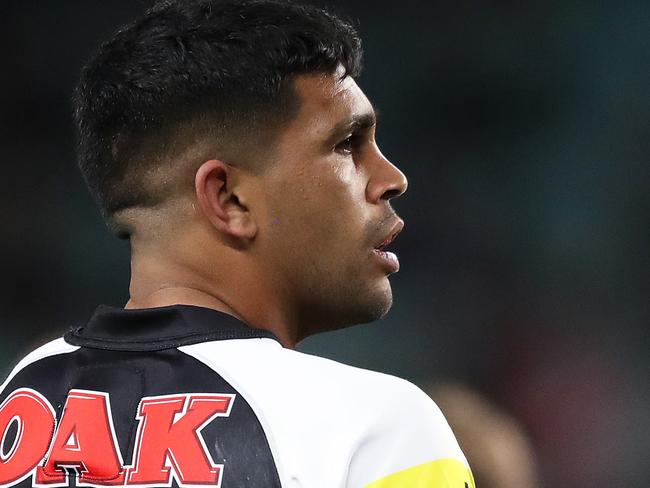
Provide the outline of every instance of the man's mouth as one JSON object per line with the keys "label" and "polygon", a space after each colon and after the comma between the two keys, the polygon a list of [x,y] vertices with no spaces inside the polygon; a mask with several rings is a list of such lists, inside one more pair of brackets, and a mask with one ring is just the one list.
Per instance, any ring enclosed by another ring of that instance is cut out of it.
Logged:
{"label": "man's mouth", "polygon": [[403,230],[404,222],[400,219],[395,223],[382,242],[381,242],[374,247],[377,250],[382,250],[392,243],[399,233]]}
{"label": "man's mouth", "polygon": [[402,220],[398,220],[384,239],[384,240],[374,247],[373,252],[382,262],[384,266],[389,272],[393,273],[399,271],[399,261],[395,253],[385,250],[393,241],[402,230],[404,226],[404,222]]}

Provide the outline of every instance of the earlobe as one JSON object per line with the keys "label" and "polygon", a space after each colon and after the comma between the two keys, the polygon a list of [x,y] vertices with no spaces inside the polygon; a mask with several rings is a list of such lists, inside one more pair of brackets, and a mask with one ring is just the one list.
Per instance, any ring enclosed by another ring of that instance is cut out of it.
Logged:
{"label": "earlobe", "polygon": [[238,193],[240,189],[237,184],[237,170],[221,160],[210,160],[203,163],[196,172],[195,179],[195,193],[200,208],[205,216],[218,231],[232,238],[246,240],[252,240],[257,232],[256,224],[249,210]]}

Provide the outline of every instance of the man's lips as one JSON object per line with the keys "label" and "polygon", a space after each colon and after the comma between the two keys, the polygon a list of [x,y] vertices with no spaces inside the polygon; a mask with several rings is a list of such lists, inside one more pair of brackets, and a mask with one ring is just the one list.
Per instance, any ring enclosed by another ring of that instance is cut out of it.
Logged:
{"label": "man's lips", "polygon": [[378,250],[382,250],[386,247],[393,242],[393,241],[402,230],[404,226],[404,222],[399,218],[398,221],[393,225],[391,229],[379,244],[377,244],[374,248]]}
{"label": "man's lips", "polygon": [[389,274],[397,272],[400,268],[399,261],[395,253],[385,250],[386,247],[393,241],[403,228],[404,224],[402,220],[398,220],[384,239],[373,250],[374,254],[380,261]]}

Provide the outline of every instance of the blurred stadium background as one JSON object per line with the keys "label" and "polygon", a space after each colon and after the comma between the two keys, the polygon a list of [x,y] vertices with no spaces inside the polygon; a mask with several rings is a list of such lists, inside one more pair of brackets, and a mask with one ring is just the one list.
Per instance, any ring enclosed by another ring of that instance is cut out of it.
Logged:
{"label": "blurred stadium background", "polygon": [[[381,322],[307,339],[299,349],[356,365],[402,376],[424,386],[443,380],[459,382],[473,389],[520,421],[535,450],[544,486],[566,488],[635,487],[650,486],[650,360],[649,356],[650,240],[650,6],[647,1],[593,2],[581,1],[513,2],[378,0],[326,2],[356,21],[366,46],[366,68],[360,83],[383,114],[378,136],[383,151],[410,176],[410,192],[394,204],[408,225],[396,244],[403,270],[393,278],[396,305]],[[68,99],[83,60],[116,26],[142,11],[150,2],[127,0],[68,0],[64,2],[3,0],[0,4],[0,140],[2,148],[0,270],[0,373],[4,374],[23,353],[85,320],[99,302],[119,306],[126,301],[129,271],[128,247],[108,235],[75,167]]]}

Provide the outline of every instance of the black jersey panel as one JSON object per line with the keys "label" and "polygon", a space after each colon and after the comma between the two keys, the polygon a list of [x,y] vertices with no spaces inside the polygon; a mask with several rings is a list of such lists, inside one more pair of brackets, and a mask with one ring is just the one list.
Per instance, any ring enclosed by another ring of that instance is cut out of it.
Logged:
{"label": "black jersey panel", "polygon": [[[175,349],[152,352],[113,351],[82,347],[75,352],[47,357],[28,366],[18,373],[7,386],[0,396],[0,404],[13,392],[21,387],[35,390],[45,397],[54,409],[59,423],[69,390],[83,390],[108,393],[115,432],[124,464],[129,466],[133,458],[138,422],[137,417],[140,400],[145,397],[181,394],[234,394],[229,415],[214,418],[200,432],[214,464],[223,464],[221,488],[281,488],[279,477],[264,430],[247,401],[223,378],[201,362]],[[5,443],[11,445],[14,428],[13,424],[5,437]],[[15,486],[26,487],[32,485],[30,477]]]}
{"label": "black jersey panel", "polygon": [[253,328],[233,316],[208,308],[186,305],[177,305],[144,309],[123,309],[100,305],[85,326],[72,329],[66,334],[65,339],[69,344],[108,350],[137,351],[157,351],[204,342],[219,340],[261,338],[277,339],[271,331]]}

